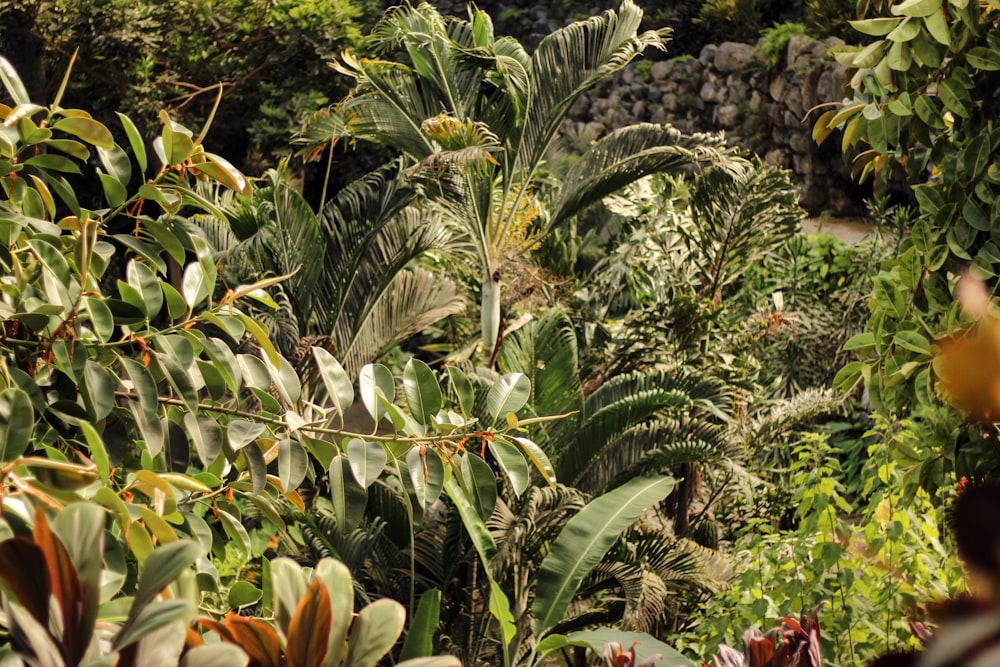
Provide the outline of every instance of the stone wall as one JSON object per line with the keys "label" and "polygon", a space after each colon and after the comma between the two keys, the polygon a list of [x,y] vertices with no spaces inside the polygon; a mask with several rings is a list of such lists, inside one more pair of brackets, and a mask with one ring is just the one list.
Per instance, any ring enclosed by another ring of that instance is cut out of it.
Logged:
{"label": "stone wall", "polygon": [[731,42],[703,47],[699,58],[682,58],[656,62],[637,71],[635,66],[619,75],[616,80],[576,102],[568,124],[586,123],[590,134],[597,137],[608,130],[638,121],[669,122],[685,132],[725,131],[728,144],[738,146],[793,171],[802,204],[811,214],[855,215],[861,212],[864,194],[850,178],[850,167],[841,155],[839,137],[834,134],[819,148],[811,138],[812,125],[820,111],[808,111],[824,103],[841,101],[845,70],[828,56],[828,50],[843,43],[834,37],[822,42],[796,36],[790,40],[785,61],[772,72],[765,67],[751,45]]}

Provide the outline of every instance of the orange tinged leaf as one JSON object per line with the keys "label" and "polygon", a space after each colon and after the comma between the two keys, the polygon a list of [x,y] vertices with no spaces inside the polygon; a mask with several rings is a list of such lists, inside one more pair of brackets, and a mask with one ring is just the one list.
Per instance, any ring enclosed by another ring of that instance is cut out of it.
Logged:
{"label": "orange tinged leaf", "polygon": [[935,366],[942,387],[953,404],[960,409],[969,412],[975,420],[994,422],[1000,417],[1000,327],[994,319],[989,318],[984,320],[976,330],[952,336],[939,342]]}
{"label": "orange tinged leaf", "polygon": [[227,642],[237,645],[248,655],[252,663],[261,667],[282,667],[280,639],[274,629],[265,623],[254,619],[242,617],[228,612],[221,623],[208,619],[199,619],[198,623],[203,626],[215,631]]}
{"label": "orange tinged leaf", "polygon": [[307,590],[305,595],[300,599],[289,625],[286,649],[286,658],[288,667],[322,667],[327,652],[332,620],[332,612],[330,599],[325,586],[318,579],[314,579]]}

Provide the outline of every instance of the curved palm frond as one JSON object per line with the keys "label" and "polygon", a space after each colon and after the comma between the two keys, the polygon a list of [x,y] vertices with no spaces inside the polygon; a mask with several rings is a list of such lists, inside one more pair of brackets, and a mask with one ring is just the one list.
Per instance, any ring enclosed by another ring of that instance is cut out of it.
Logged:
{"label": "curved palm frond", "polygon": [[362,316],[342,317],[332,334],[340,346],[342,364],[349,374],[355,375],[364,364],[374,361],[401,341],[448,316],[460,313],[466,308],[466,301],[458,292],[458,287],[450,281],[426,270],[417,268],[398,271],[386,285],[378,299],[372,301]]}
{"label": "curved palm frond", "polygon": [[674,372],[630,373],[617,376],[604,383],[587,398],[580,418],[575,427],[561,427],[549,446],[556,458],[555,466],[558,479],[565,483],[576,484],[607,448],[611,447],[623,433],[653,418],[673,411],[678,415],[694,410],[724,418],[729,405],[729,399],[721,383],[715,379],[678,370]]}
{"label": "curved palm frond", "polygon": [[695,224],[680,229],[694,250],[691,257],[704,274],[709,297],[719,300],[722,288],[737,278],[758,256],[777,247],[799,231],[800,221],[806,214],[798,205],[795,190],[787,172],[755,159],[746,170],[736,171],[713,168],[701,174],[694,184],[691,205]]}
{"label": "curved palm frond", "polygon": [[726,149],[722,136],[705,134],[685,135],[671,126],[648,123],[640,123],[615,130],[598,141],[576,162],[565,178],[559,198],[553,209],[549,226],[555,226],[576,214],[584,207],[600,200],[625,186],[653,173],[673,172],[686,167],[714,167],[726,173],[739,173],[745,169],[746,161],[736,156],[734,149]]}
{"label": "curved palm frond", "polygon": [[638,30],[643,14],[642,10],[630,0],[624,0],[618,12],[608,10],[602,15],[574,23],[546,36],[532,55],[531,64],[532,81],[523,130],[515,155],[516,165],[513,171],[515,179],[529,176],[535,171],[556,135],[569,108],[582,94],[602,80],[621,69],[648,47],[662,48],[665,41],[663,34],[652,31],[639,34]]}

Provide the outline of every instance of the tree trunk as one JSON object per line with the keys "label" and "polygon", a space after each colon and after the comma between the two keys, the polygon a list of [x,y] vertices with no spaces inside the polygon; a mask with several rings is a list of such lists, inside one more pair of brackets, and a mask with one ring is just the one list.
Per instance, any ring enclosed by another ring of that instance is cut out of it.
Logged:
{"label": "tree trunk", "polygon": [[491,270],[487,267],[483,272],[482,291],[482,306],[481,317],[482,339],[485,359],[493,359],[495,347],[498,343],[501,321],[500,309],[501,305],[501,273],[499,269]]}

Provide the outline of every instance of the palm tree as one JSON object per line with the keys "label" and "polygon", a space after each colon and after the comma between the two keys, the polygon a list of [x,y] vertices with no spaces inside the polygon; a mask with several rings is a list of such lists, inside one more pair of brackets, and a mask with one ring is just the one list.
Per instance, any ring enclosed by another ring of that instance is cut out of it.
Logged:
{"label": "palm tree", "polygon": [[356,80],[354,92],[329,111],[321,112],[300,138],[316,149],[348,138],[377,142],[398,151],[410,163],[410,177],[446,218],[459,226],[474,244],[481,268],[482,340],[487,356],[496,344],[500,327],[500,294],[506,262],[529,251],[550,229],[571,218],[584,207],[647,174],[694,165],[721,164],[731,168],[744,164],[723,147],[721,138],[704,135],[685,136],[669,127],[643,123],[615,130],[591,145],[559,185],[545,179],[545,158],[557,138],[568,109],[583,94],[618,71],[647,48],[664,48],[665,34],[653,31],[638,33],[642,12],[631,0],[624,0],[619,10],[572,24],[545,37],[531,55],[512,37],[496,37],[488,14],[472,10],[469,21],[443,17],[430,5],[397,7],[389,12],[372,33],[375,47],[383,53],[401,49],[406,53],[395,60],[355,58],[348,53],[336,67]]}
{"label": "palm tree", "polygon": [[261,309],[256,315],[269,325],[270,333],[285,351],[292,351],[303,337],[329,339],[329,346],[351,376],[398,343],[443,318],[462,311],[466,305],[455,284],[413,263],[426,252],[445,247],[457,248],[447,228],[418,208],[410,207],[414,192],[400,179],[398,164],[391,164],[348,185],[316,213],[282,177],[280,170],[267,173],[262,187],[255,188],[248,199],[230,198],[225,210],[228,220],[209,219],[201,221],[220,255],[222,274],[233,285],[272,276],[293,274],[286,281],[272,287],[279,309]]}

